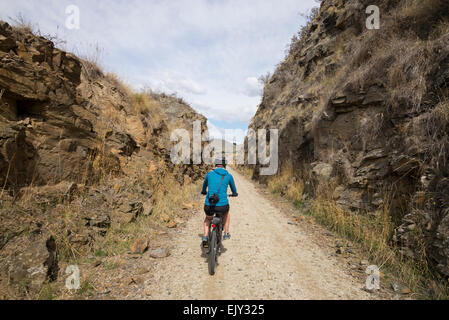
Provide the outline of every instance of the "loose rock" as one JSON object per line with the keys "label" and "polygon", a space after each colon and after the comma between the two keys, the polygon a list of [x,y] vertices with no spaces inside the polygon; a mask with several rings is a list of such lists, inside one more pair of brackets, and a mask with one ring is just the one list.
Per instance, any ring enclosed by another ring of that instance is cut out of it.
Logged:
{"label": "loose rock", "polygon": [[146,239],[141,238],[136,240],[131,244],[130,248],[131,252],[135,254],[141,254],[145,252],[148,248],[148,240]]}
{"label": "loose rock", "polygon": [[160,248],[152,250],[151,249],[150,256],[153,258],[164,258],[170,255],[169,250],[166,248]]}

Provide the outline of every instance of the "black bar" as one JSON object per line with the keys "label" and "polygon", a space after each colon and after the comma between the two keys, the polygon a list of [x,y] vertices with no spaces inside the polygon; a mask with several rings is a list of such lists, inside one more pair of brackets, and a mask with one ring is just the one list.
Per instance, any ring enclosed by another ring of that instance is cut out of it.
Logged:
{"label": "black bar", "polygon": [[0,309],[8,320],[7,314],[14,314],[15,318],[24,316],[28,313],[33,316],[41,316],[62,319],[69,318],[90,319],[103,319],[107,316],[122,317],[127,320],[132,316],[137,315],[142,319],[291,319],[303,319],[326,318],[330,315],[333,318],[341,316],[345,319],[353,317],[359,319],[378,317],[382,320],[386,315],[390,318],[396,315],[401,318],[408,316],[416,315],[419,311],[430,310],[436,314],[440,308],[445,313],[448,306],[447,301],[289,301],[281,300],[257,301],[253,300],[201,301],[109,301],[0,301]]}

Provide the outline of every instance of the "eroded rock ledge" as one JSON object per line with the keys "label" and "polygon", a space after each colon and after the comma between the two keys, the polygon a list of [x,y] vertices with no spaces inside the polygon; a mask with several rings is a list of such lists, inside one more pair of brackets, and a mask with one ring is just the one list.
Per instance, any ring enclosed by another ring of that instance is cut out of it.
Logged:
{"label": "eroded rock ledge", "polygon": [[58,269],[58,263],[74,252],[81,254],[94,250],[98,239],[102,240],[112,225],[133,223],[138,217],[151,215],[156,202],[154,194],[164,192],[165,177],[173,178],[176,190],[203,175],[207,167],[186,165],[174,166],[170,160],[170,131],[175,126],[192,131],[192,121],[201,120],[203,131],[207,129],[205,117],[197,113],[181,99],[163,94],[134,93],[112,75],[103,73],[96,65],[56,48],[52,42],[23,27],[13,27],[0,20],[0,291],[13,297],[22,296],[33,297],[40,292],[44,283],[55,280],[62,271]]}
{"label": "eroded rock ledge", "polygon": [[[364,214],[373,213],[383,207],[385,199],[391,198],[390,214],[397,224],[393,242],[404,255],[416,257],[418,242],[425,243],[428,258],[442,274],[449,276],[449,169],[448,165],[449,143],[449,106],[448,102],[449,60],[449,37],[447,31],[449,10],[447,1],[432,0],[405,5],[406,1],[379,1],[382,14],[381,30],[367,30],[365,26],[367,1],[324,0],[318,13],[305,30],[301,39],[293,43],[290,53],[265,86],[263,99],[249,127],[256,129],[280,128],[279,154],[281,165],[292,164],[298,175],[314,184],[330,184],[335,187],[334,198],[343,208]],[[253,177],[265,182],[268,178],[259,176],[257,166]]]}

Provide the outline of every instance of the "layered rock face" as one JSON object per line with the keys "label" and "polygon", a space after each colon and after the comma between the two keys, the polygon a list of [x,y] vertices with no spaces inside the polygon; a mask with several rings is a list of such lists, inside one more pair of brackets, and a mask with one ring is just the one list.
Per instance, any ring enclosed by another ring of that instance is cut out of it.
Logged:
{"label": "layered rock face", "polygon": [[[170,148],[168,127],[170,123],[165,113],[165,107],[155,110],[156,114],[136,112],[129,98],[113,78],[106,77],[94,66],[54,47],[52,42],[23,31],[13,29],[4,22],[0,26],[0,87],[2,91],[0,159],[0,185],[15,188],[21,187],[32,183],[36,185],[53,184],[66,180],[82,183],[95,179],[94,171],[125,172],[130,158],[149,152],[166,158]],[[197,114],[188,106],[174,98],[166,97],[164,103],[170,107],[170,118],[174,112],[181,119],[192,121],[200,119],[205,130],[207,120],[202,116]],[[191,130],[191,125],[182,124]]]}
{"label": "layered rock face", "polygon": [[[191,154],[191,163],[193,163],[193,153],[194,131],[200,129],[197,132],[202,139],[201,142],[201,153],[207,151],[206,146],[208,143],[205,138],[206,131],[208,130],[207,125],[207,119],[202,115],[198,113],[180,98],[166,97],[168,96],[162,94],[156,97],[159,102],[167,120],[168,125],[172,132],[177,129],[184,129],[189,131]],[[207,165],[181,165],[178,169],[179,171],[195,180],[204,178],[206,171],[211,167]],[[197,127],[194,126],[196,122]]]}
{"label": "layered rock face", "polygon": [[[364,214],[368,212],[373,213],[387,205],[397,228],[393,240],[405,256],[417,257],[417,243],[425,242],[427,255],[441,273],[449,276],[449,171],[448,163],[449,141],[449,106],[448,102],[449,58],[449,10],[447,1],[377,1],[381,13],[380,30],[368,30],[366,26],[366,8],[373,3],[369,1],[352,1],[324,0],[318,13],[304,30],[300,39],[293,42],[289,54],[265,86],[263,99],[250,125],[254,129],[276,128],[280,130],[279,155],[281,167],[291,162],[300,177],[314,184],[316,191],[320,184],[329,184],[335,187],[334,197],[343,208]],[[269,178],[260,176],[256,167],[253,176],[263,182]]]}
{"label": "layered rock face", "polygon": [[164,177],[171,177],[181,185],[201,177],[208,167],[186,165],[176,166],[170,161],[170,130],[180,127],[192,131],[193,121],[200,120],[203,132],[207,129],[206,118],[196,112],[178,98],[148,93],[134,94],[112,75],[106,75],[95,65],[56,48],[51,41],[33,34],[25,28],[12,27],[0,21],[0,287],[3,294],[12,286],[31,297],[40,291],[44,282],[54,280],[59,274],[58,261],[67,257],[69,247],[79,253],[95,249],[95,240],[103,237],[113,223],[131,223],[140,215],[151,215],[155,192],[164,192]]}

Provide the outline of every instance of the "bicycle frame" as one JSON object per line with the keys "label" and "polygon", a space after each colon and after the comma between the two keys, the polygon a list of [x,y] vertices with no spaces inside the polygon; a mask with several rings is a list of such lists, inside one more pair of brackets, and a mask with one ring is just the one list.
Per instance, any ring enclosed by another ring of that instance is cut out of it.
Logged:
{"label": "bicycle frame", "polygon": [[216,268],[218,255],[220,254],[221,248],[222,238],[223,222],[221,217],[222,213],[215,213],[213,218],[209,226],[209,248],[208,252],[209,258],[208,256],[209,272],[213,276],[215,273]]}
{"label": "bicycle frame", "polygon": [[223,214],[219,213],[218,216],[216,212],[209,226],[209,240],[211,240],[212,231],[215,229],[215,230],[218,234],[217,239],[217,244],[221,244],[222,236],[223,225],[223,221],[221,215]]}
{"label": "bicycle frame", "polygon": [[[225,213],[215,211],[215,207],[213,207],[211,211],[213,212],[213,216],[212,220],[209,225],[209,244],[207,253],[208,255],[208,265],[210,276],[215,274],[216,267],[218,263],[217,257],[220,255],[222,247],[223,220],[222,217]],[[228,195],[232,197],[237,197],[237,194]]]}

